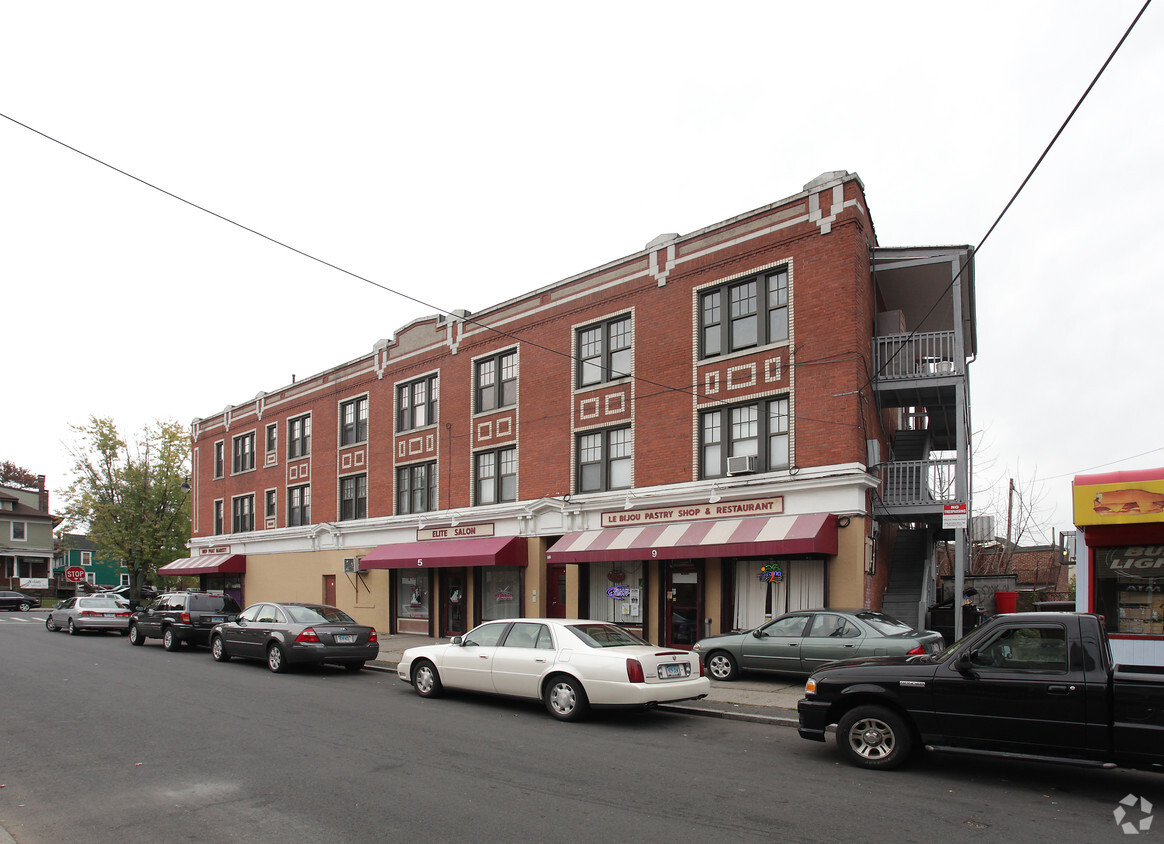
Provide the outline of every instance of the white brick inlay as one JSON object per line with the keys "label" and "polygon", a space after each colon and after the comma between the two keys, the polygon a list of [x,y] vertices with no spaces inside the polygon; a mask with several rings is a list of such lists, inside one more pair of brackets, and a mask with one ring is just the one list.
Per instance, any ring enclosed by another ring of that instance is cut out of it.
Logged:
{"label": "white brick inlay", "polygon": [[598,419],[601,407],[599,398],[595,397],[582,400],[579,404],[579,414],[581,419]]}
{"label": "white brick inlay", "polygon": [[[755,386],[757,382],[757,369],[755,363],[750,363],[732,367],[727,370],[726,385],[726,389],[730,391],[748,388]],[[736,379],[737,373],[746,373],[748,380],[745,382],[738,382]]]}

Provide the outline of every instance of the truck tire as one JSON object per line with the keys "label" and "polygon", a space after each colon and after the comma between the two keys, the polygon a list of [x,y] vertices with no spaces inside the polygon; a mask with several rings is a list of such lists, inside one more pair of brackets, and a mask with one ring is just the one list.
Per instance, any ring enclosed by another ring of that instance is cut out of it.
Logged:
{"label": "truck tire", "polygon": [[896,768],[906,761],[912,750],[913,738],[909,725],[903,717],[891,709],[876,705],[862,705],[851,710],[839,720],[836,735],[836,742],[841,751],[854,764],[868,769],[889,770]]}

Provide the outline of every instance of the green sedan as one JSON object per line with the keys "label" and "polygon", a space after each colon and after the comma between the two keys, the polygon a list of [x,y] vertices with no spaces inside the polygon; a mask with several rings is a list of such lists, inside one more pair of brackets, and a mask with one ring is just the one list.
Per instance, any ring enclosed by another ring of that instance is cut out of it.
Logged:
{"label": "green sedan", "polygon": [[752,630],[701,639],[694,646],[712,680],[734,681],[742,670],[801,675],[808,675],[825,663],[852,658],[932,654],[943,649],[942,634],[932,631],[919,631],[891,616],[872,610],[814,609],[785,614]]}

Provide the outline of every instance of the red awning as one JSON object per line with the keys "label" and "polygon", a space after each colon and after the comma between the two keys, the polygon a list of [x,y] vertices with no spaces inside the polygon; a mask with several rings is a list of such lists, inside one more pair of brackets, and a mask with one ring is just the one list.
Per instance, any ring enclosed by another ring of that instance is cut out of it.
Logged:
{"label": "red awning", "polygon": [[623,561],[649,559],[673,559],[778,555],[836,555],[838,547],[836,516],[832,514],[813,514],[798,516],[776,516],[760,518],[725,519],[592,530],[565,534],[546,554],[547,563],[577,563],[595,561]]}
{"label": "red awning", "polygon": [[158,575],[174,575],[235,574],[242,574],[246,572],[246,555],[240,554],[208,554],[176,560],[159,568]]}
{"label": "red awning", "polygon": [[421,541],[379,546],[362,558],[359,566],[363,569],[388,569],[420,567],[424,568],[474,566],[527,566],[527,542],[523,537],[509,536],[448,540]]}

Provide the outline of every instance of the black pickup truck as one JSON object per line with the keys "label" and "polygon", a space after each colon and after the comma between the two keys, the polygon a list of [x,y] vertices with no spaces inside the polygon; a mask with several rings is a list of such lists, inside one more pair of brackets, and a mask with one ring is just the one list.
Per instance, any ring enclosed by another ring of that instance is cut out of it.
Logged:
{"label": "black pickup truck", "polygon": [[1161,770],[1164,763],[1164,667],[1114,665],[1102,617],[1090,614],[1060,613],[1017,613],[997,616],[938,655],[847,660],[822,666],[811,675],[798,707],[800,736],[823,743],[828,725],[837,724],[836,741],[842,752],[855,764],[872,769],[895,769],[917,748],[1001,755],[1037,760]]}

